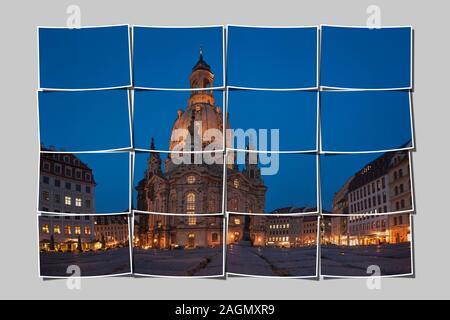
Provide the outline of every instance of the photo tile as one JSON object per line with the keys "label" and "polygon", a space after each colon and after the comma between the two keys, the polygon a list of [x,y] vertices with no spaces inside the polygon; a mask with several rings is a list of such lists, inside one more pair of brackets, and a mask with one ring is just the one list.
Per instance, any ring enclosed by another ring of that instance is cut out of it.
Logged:
{"label": "photo tile", "polygon": [[318,87],[318,27],[263,27],[237,26],[229,25],[227,29],[227,85],[245,88],[278,89],[312,89]]}
{"label": "photo tile", "polygon": [[224,26],[188,27],[167,27],[133,26],[133,46],[134,84],[136,88],[183,89],[213,87],[224,87]]}
{"label": "photo tile", "polygon": [[412,27],[393,27],[377,28],[333,26],[321,26],[321,41],[320,86],[328,88],[355,89],[411,89],[413,81],[412,76],[412,53],[413,31]]}
{"label": "photo tile", "polygon": [[177,91],[135,90],[134,95],[134,103],[133,126],[135,148],[140,151],[148,151],[193,152],[206,152],[214,150],[224,150],[224,100],[225,95],[223,90]]}
{"label": "photo tile", "polygon": [[356,216],[347,214],[326,216],[321,217],[321,275],[325,277],[371,277],[375,275],[388,277],[413,275],[413,258],[412,229],[411,224],[412,216],[406,213],[392,215]]}
{"label": "photo tile", "polygon": [[377,215],[414,211],[414,197],[410,153],[406,151],[395,151],[395,152],[364,154],[322,155],[320,159],[321,193],[323,214],[329,214]]}
{"label": "photo tile", "polygon": [[166,215],[139,213],[135,212],[134,217],[134,229],[133,251],[134,271],[135,275],[142,276],[169,277],[190,277],[195,278],[224,277],[224,217],[198,214],[178,214]]}
{"label": "photo tile", "polygon": [[226,168],[227,176],[227,206],[226,210],[231,213],[268,214],[289,215],[301,214],[309,215],[318,213],[318,156],[314,154],[288,153],[273,153],[234,151],[228,151]]}
{"label": "photo tile", "polygon": [[131,274],[131,254],[129,220],[128,215],[91,215],[76,214],[61,216],[52,216],[42,215],[38,216],[39,238],[40,276],[45,278],[86,277],[114,276]]}
{"label": "photo tile", "polygon": [[146,152],[136,152],[134,166],[133,198],[134,208],[139,211],[157,213],[168,213],[181,214],[185,213],[200,214],[223,214],[223,205],[224,167],[223,163],[224,157],[223,153],[203,153],[189,154]]}
{"label": "photo tile", "polygon": [[227,93],[227,109],[228,121],[227,125],[230,129],[230,133],[226,135],[226,146],[234,149],[245,150],[247,144],[251,142],[256,151],[288,151],[311,152],[317,151],[318,131],[318,92],[312,91],[269,91],[229,89]]}
{"label": "photo tile", "polygon": [[324,152],[348,152],[372,152],[414,148],[411,93],[407,91],[322,91],[320,98],[321,108],[320,112],[322,148]]}
{"label": "photo tile", "polygon": [[59,153],[47,148],[48,152],[40,152],[39,181],[38,212],[50,214],[86,214],[127,213],[131,212],[130,203],[130,161],[130,152],[100,153]]}
{"label": "photo tile", "polygon": [[132,86],[131,73],[131,59],[129,29],[128,24],[118,26],[109,26],[74,28],[38,27],[39,67],[39,88],[53,90],[75,90],[106,89]]}
{"label": "photo tile", "polygon": [[234,275],[260,277],[311,278],[317,277],[319,226],[319,216],[283,216],[274,214],[264,215],[230,214],[227,231],[227,274]]}
{"label": "photo tile", "polygon": [[129,99],[129,93],[127,89],[115,90],[56,92],[42,91],[38,92],[40,143],[49,146],[58,146],[62,150],[69,152],[104,151],[132,148]]}

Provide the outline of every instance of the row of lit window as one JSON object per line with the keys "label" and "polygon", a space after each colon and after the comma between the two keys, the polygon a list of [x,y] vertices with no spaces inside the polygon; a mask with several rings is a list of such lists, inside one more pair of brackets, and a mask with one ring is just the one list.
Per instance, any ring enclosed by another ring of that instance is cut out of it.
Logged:
{"label": "row of lit window", "polygon": [[[82,229],[80,226],[76,226],[72,228],[71,226],[64,226],[64,234],[67,235],[71,235],[73,230],[75,235],[81,235],[82,233]],[[42,233],[47,234],[51,233],[50,232],[50,228],[48,224],[44,224],[42,227]],[[54,225],[53,228],[53,233],[58,235],[61,234],[61,230],[60,225]],[[85,226],[84,229],[84,233],[85,235],[89,235],[91,234],[91,230],[90,226]]]}
{"label": "row of lit window", "polygon": [[369,195],[386,188],[386,186],[385,177],[381,177],[383,178],[377,180],[376,182],[372,182],[370,185],[366,185],[362,188],[360,188],[360,189],[350,193],[350,201],[357,201]]}
{"label": "row of lit window", "polygon": [[289,241],[289,237],[269,237],[269,242],[287,242]]}
{"label": "row of lit window", "polygon": [[[43,176],[43,183],[49,185],[50,183],[50,178],[47,176]],[[54,179],[54,186],[57,187],[61,187],[61,181],[58,179]],[[65,182],[65,189],[70,190],[72,190],[72,184],[69,182]],[[82,187],[80,184],[76,184],[75,187],[75,191],[80,192],[82,192]],[[86,186],[85,188],[85,192],[87,193],[91,193],[91,188],[90,186]]]}
{"label": "row of lit window", "polygon": [[280,225],[278,224],[276,225],[269,225],[269,228],[272,229],[288,229],[290,225],[288,224],[284,224]]}
{"label": "row of lit window", "polygon": [[[76,197],[74,202],[73,204],[72,197],[70,196],[64,196],[64,203],[66,206],[70,206],[75,205],[75,207],[80,207],[80,209],[83,205],[83,201],[81,197]],[[50,193],[47,191],[43,191],[43,200],[46,201],[50,201]],[[54,203],[61,203],[61,198],[59,194],[54,194]],[[87,199],[85,201],[85,208],[91,208],[91,200]]]}
{"label": "row of lit window", "polygon": [[[54,173],[57,174],[61,174],[62,172],[62,166],[58,164],[54,164]],[[79,169],[75,169],[75,178],[81,180],[83,176],[83,172]],[[66,176],[72,178],[73,176],[71,167],[66,167],[64,171],[65,175]],[[50,171],[50,165],[48,162],[44,162],[43,169],[48,172]],[[87,181],[91,181],[91,174],[86,172],[84,176],[86,180]]]}

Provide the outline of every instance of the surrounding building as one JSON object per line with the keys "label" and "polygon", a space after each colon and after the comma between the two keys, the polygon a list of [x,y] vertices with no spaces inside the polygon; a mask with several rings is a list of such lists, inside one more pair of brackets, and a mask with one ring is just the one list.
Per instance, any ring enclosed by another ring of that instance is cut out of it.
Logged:
{"label": "surrounding building", "polygon": [[331,218],[331,236],[328,242],[337,245],[373,245],[387,243],[396,243],[409,241],[410,237],[409,212],[412,208],[412,196],[409,157],[409,151],[398,151],[385,153],[365,166],[349,179],[333,197],[333,214],[341,215]]}
{"label": "surrounding building", "polygon": [[[413,193],[410,172],[410,160],[408,154],[403,152],[396,152],[392,159],[389,174],[390,198],[392,208],[397,211],[403,211],[412,208],[412,191]],[[408,213],[389,215],[389,239],[391,243],[398,243],[411,241],[410,219]]]}
{"label": "surrounding building", "polygon": [[[72,251],[79,250],[80,244],[83,251],[95,249],[97,245],[95,239],[95,222],[93,217],[86,214],[95,212],[95,181],[92,169],[73,154],[49,152],[51,153],[40,153],[39,195],[39,211],[57,213],[53,215],[43,215],[39,217],[39,237],[41,251]],[[42,148],[43,151],[55,151],[55,149]],[[71,215],[56,215],[59,213],[71,213]]]}
{"label": "surrounding building", "polygon": [[[245,225],[249,224],[250,241],[250,245],[263,247],[269,246],[289,248],[313,245],[317,244],[318,229],[317,216],[313,216],[285,215],[292,212],[299,213],[306,213],[317,210],[314,208],[306,208],[286,207],[277,209],[266,215],[253,215],[231,214],[228,223],[227,244],[241,243],[243,239]],[[247,218],[247,223],[244,222]]]}
{"label": "surrounding building", "polygon": [[[40,160],[39,201],[39,211],[44,212],[69,213],[95,213],[96,208],[95,197],[95,188],[96,184],[92,170],[75,155],[67,153],[41,153]],[[53,149],[41,148],[44,151],[56,151]]]}
{"label": "surrounding building", "polygon": [[129,231],[128,216],[124,215],[99,215],[95,217],[95,238],[102,243],[102,248],[109,248],[120,247],[129,245]]}
{"label": "surrounding building", "polygon": [[136,232],[137,237],[134,241],[134,246],[146,249],[152,248],[159,249],[172,249],[181,248],[190,249],[210,247],[218,247],[223,245],[223,217],[219,216],[199,216],[177,215],[139,214],[135,214],[135,227],[140,225],[144,221],[146,226],[151,226],[151,229],[145,229],[146,233],[141,230]]}
{"label": "surrounding building", "polygon": [[81,250],[86,251],[98,249],[102,246],[95,239],[95,225],[93,217],[84,215],[68,216],[39,216],[39,229],[40,251],[51,251],[68,252],[80,251],[80,243],[81,245]]}
{"label": "surrounding building", "polygon": [[330,219],[331,227],[331,234],[329,239],[328,239],[331,244],[340,245],[349,245],[348,230],[348,217],[346,216],[349,212],[349,200],[348,195],[349,191],[349,185],[352,178],[349,178],[340,190],[334,194],[333,203],[332,214],[340,215]]}
{"label": "surrounding building", "polygon": [[[223,154],[221,163],[209,164],[183,163],[177,164],[173,161],[174,153],[169,154],[164,164],[158,152],[151,152],[144,178],[137,184],[137,209],[141,211],[193,215],[219,213],[223,212],[222,200],[223,192]],[[216,130],[218,136],[223,137],[223,114],[220,107],[216,105],[213,91],[206,88],[213,87],[214,75],[210,67],[203,58],[201,51],[200,58],[193,68],[189,80],[192,89],[203,88],[207,89],[192,91],[186,108],[179,110],[173,126],[169,150],[176,151],[182,146],[188,150],[196,150],[195,139],[187,139],[187,133],[193,138],[197,133],[204,137],[201,146],[202,150],[213,143],[217,142],[217,138],[207,134],[206,130]],[[148,215],[140,220],[137,232],[140,246],[145,247],[155,246],[166,249],[176,244],[185,244],[189,247],[214,246],[224,240],[217,237],[222,225],[212,225],[208,219],[200,219],[196,216],[186,218],[169,216]],[[247,154],[244,169],[240,170],[236,163],[227,164],[227,176],[228,186],[227,201],[228,211],[250,212],[264,212],[266,188],[261,178],[260,170],[255,163],[255,159],[250,160]],[[249,221],[244,221],[245,229],[237,237],[242,238],[249,237]],[[155,149],[155,143],[152,138],[151,149]],[[218,144],[216,149],[222,149],[224,145]],[[196,155],[192,154],[190,160],[195,160]],[[191,146],[185,145],[190,140]]]}

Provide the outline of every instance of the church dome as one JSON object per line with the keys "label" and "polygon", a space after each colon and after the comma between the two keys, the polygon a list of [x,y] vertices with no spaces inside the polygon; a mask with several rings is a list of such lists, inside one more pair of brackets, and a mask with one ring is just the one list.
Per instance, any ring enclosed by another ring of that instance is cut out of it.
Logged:
{"label": "church dome", "polygon": [[[222,135],[223,129],[223,115],[220,107],[208,102],[197,102],[187,107],[187,110],[178,110],[178,116],[174,123],[172,130],[172,135],[170,145],[170,150],[180,143],[183,143],[189,133],[192,141],[194,137],[201,137],[203,140],[203,146],[212,142],[212,141],[218,137],[207,137],[205,132],[211,129],[218,129]],[[208,135],[214,135],[218,132],[209,131]]]}
{"label": "church dome", "polygon": [[[171,152],[178,145],[184,146],[188,133],[191,137],[191,144],[194,144],[194,136],[203,139],[202,148],[209,144],[217,139],[222,143],[223,141],[223,114],[220,107],[215,105],[213,90],[207,90],[213,86],[214,75],[210,67],[203,58],[203,53],[201,48],[198,62],[195,65],[189,78],[192,89],[197,89],[192,91],[189,99],[187,108],[178,110],[176,119],[173,126],[170,147]],[[207,131],[211,129],[215,129],[220,131],[220,137],[217,131]],[[206,133],[211,137],[205,136]]]}

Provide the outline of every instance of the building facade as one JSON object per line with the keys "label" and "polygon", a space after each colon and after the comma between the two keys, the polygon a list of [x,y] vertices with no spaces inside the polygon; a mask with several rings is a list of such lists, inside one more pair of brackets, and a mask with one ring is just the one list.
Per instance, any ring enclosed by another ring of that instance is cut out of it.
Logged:
{"label": "building facade", "polygon": [[331,235],[329,241],[331,244],[340,245],[349,245],[348,226],[349,202],[349,185],[352,179],[353,178],[349,178],[339,191],[334,194],[333,200],[333,204],[332,213],[338,215],[329,220],[331,224]]}
{"label": "building facade", "polygon": [[409,212],[412,208],[412,187],[410,175],[410,160],[408,151],[398,151],[385,153],[367,165],[350,178],[335,195],[333,201],[333,214],[339,215],[331,219],[331,243],[337,245],[376,245],[388,243],[398,243],[410,241],[410,229]]}
{"label": "building facade", "polygon": [[68,216],[53,216],[39,216],[39,229],[40,251],[50,251],[69,252],[80,251],[80,243],[81,245],[81,250],[84,251],[94,250],[99,248],[97,241],[95,241],[95,225],[93,217],[84,215]]}
{"label": "building facade", "polygon": [[[391,207],[398,211],[410,210],[413,206],[411,176],[410,173],[410,160],[408,154],[403,152],[397,152],[392,159],[389,174],[390,197],[391,203]],[[391,243],[399,243],[411,241],[411,235],[410,218],[408,213],[402,213],[389,216],[389,239]]]}
{"label": "building facade", "polygon": [[[95,188],[96,184],[92,170],[78,158],[72,154],[52,153],[41,153],[40,158],[39,202],[39,211],[44,212],[69,213],[95,213],[96,204],[95,203]],[[53,150],[44,148],[43,151],[55,151]]]}
{"label": "building facade", "polygon": [[95,216],[95,239],[102,244],[102,248],[112,248],[125,246],[129,246],[129,228],[128,217],[125,215],[106,215],[102,216]]}
{"label": "building facade", "polygon": [[[92,170],[78,158],[72,154],[48,153],[40,153],[39,193],[39,212],[70,213],[70,215],[40,215],[39,220],[39,233],[40,247],[42,251],[59,251],[63,252],[81,250],[94,250],[98,245],[95,240],[95,222],[93,216],[83,214],[95,213],[95,188],[96,184]],[[43,148],[44,151],[53,151],[55,150]]]}

